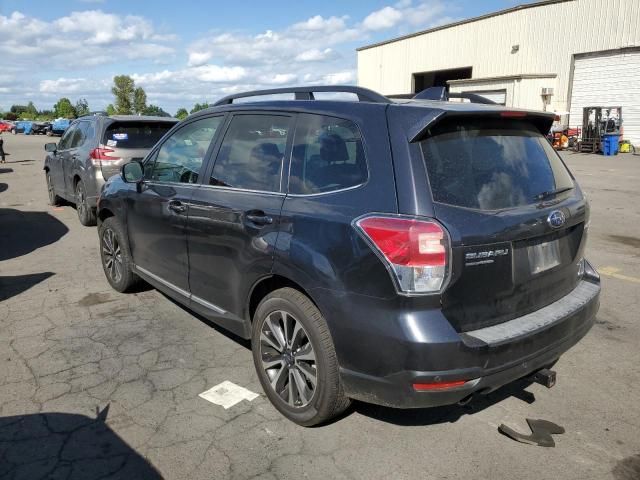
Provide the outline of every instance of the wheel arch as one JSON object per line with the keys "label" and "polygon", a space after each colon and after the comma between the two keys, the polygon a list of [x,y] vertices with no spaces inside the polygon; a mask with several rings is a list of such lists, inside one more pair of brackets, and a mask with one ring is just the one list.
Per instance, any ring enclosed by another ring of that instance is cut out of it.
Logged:
{"label": "wheel arch", "polygon": [[305,288],[296,282],[284,276],[276,274],[273,274],[262,278],[253,285],[248,296],[245,308],[245,318],[250,325],[253,321],[253,317],[258,306],[262,300],[269,294],[278,289],[288,287],[296,290],[303,294],[320,310],[319,306],[313,298]]}

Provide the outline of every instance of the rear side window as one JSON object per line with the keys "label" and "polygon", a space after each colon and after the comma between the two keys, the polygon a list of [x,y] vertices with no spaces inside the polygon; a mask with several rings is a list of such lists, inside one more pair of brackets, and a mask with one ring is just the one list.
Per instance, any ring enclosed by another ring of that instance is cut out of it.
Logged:
{"label": "rear side window", "polygon": [[457,206],[485,210],[506,209],[536,203],[538,194],[573,187],[573,181],[568,171],[547,140],[530,124],[523,121],[483,120],[465,122],[444,122],[430,131],[428,137],[421,143],[434,201]]}
{"label": "rear side window", "polygon": [[210,181],[210,185],[225,186],[243,189],[273,192],[280,192],[282,166],[292,117],[272,115],[235,115],[227,131],[216,160]]}
{"label": "rear side window", "polygon": [[147,149],[152,147],[163,137],[166,132],[172,128],[174,124],[170,122],[115,122],[109,125],[105,132],[102,143],[107,146],[121,148],[136,148]]}
{"label": "rear side window", "polygon": [[302,113],[299,117],[293,146],[289,185],[289,192],[295,194],[310,194],[328,192],[351,187],[364,183],[367,179],[367,169],[361,135],[356,125],[351,121],[332,117]]}

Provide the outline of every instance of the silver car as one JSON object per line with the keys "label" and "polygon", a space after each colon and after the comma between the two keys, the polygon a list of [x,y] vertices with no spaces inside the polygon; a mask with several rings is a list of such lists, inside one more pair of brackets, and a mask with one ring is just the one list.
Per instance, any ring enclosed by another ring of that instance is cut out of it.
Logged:
{"label": "silver car", "polygon": [[80,222],[86,226],[96,225],[96,203],[102,187],[108,178],[118,173],[122,165],[131,161],[142,160],[159,139],[179,121],[174,118],[139,116],[117,116],[91,115],[74,120],[57,143],[48,143],[44,146],[47,153],[44,167],[50,204],[57,205],[63,200],[75,203]]}

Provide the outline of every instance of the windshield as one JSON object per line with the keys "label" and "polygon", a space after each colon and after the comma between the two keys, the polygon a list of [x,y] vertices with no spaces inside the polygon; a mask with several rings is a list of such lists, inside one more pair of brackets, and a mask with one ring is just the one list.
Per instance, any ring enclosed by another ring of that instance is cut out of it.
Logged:
{"label": "windshield", "polygon": [[108,147],[127,148],[150,148],[155,145],[174,124],[170,122],[139,122],[116,122],[109,125],[105,132],[104,138],[102,143]]}
{"label": "windshield", "polygon": [[523,121],[512,121],[484,119],[464,122],[443,122],[431,130],[428,137],[421,143],[434,201],[457,206],[485,210],[494,210],[510,208],[537,203],[544,193],[570,190],[573,186],[573,181],[568,171],[547,140],[530,124]]}

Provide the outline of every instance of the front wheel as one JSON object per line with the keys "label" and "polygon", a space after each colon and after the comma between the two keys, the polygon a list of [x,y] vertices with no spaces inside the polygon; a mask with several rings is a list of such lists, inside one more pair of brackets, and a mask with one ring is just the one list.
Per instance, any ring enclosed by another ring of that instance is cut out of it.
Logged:
{"label": "front wheel", "polygon": [[51,206],[55,206],[60,205],[61,199],[55,192],[55,187],[54,187],[50,172],[47,170],[45,174],[46,176],[46,182],[48,191],[49,203]]}
{"label": "front wheel", "polygon": [[85,186],[81,180],[79,180],[76,185],[75,193],[76,203],[76,210],[81,224],[85,226],[96,226],[96,215],[95,210],[88,205]]}
{"label": "front wheel", "polygon": [[98,235],[99,233],[101,261],[105,275],[110,285],[117,291],[123,293],[132,289],[138,283],[139,278],[133,271],[133,263],[124,232],[122,226],[115,217],[110,217],[100,224]]}
{"label": "front wheel", "polygon": [[273,405],[288,419],[302,426],[313,426],[326,422],[343,412],[351,403],[345,395],[339,377],[337,356],[327,324],[317,307],[303,293],[291,288],[282,288],[266,296],[259,305],[254,316],[252,331],[252,353],[259,379],[266,394]]}

